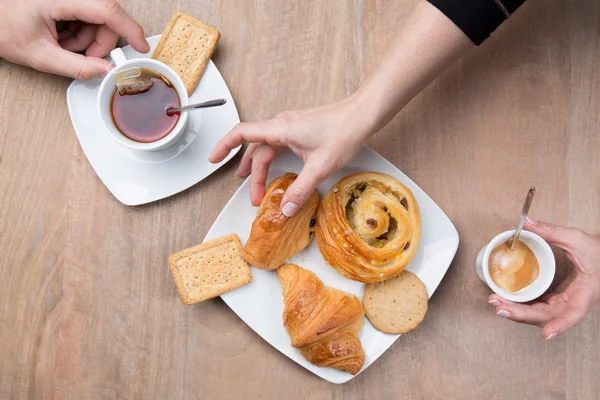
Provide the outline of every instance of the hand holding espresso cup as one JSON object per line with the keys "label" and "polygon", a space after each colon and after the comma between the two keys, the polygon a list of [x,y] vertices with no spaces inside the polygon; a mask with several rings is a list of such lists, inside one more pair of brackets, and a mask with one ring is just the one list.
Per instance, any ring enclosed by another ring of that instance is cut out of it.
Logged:
{"label": "hand holding espresso cup", "polygon": [[106,73],[111,63],[103,59],[115,46],[119,35],[123,36],[137,52],[147,53],[150,49],[141,26],[126,13],[115,0],[0,0],[0,28],[0,57],[12,62],[30,67],[40,71],[85,80],[99,77]]}
{"label": "hand holding espresso cup", "polygon": [[495,307],[497,315],[516,322],[530,324],[542,328],[542,337],[547,340],[551,339],[584,321],[586,316],[600,300],[600,237],[594,236],[577,229],[562,227],[543,222],[539,222],[528,218],[525,224],[525,229],[538,235],[550,244],[561,248],[573,265],[573,269],[570,275],[559,285],[555,291],[544,296],[532,304],[524,304],[509,301],[496,294],[489,295],[489,303]]}

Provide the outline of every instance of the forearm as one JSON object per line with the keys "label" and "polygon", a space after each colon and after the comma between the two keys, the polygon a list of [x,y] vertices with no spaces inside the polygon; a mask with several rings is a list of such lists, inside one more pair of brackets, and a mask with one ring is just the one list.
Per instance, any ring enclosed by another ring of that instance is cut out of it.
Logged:
{"label": "forearm", "polygon": [[367,135],[375,133],[386,125],[406,104],[451,64],[475,45],[448,17],[426,1],[421,1],[417,6],[393,42],[381,63],[352,98],[354,104],[360,108],[361,122],[367,126],[366,131]]}

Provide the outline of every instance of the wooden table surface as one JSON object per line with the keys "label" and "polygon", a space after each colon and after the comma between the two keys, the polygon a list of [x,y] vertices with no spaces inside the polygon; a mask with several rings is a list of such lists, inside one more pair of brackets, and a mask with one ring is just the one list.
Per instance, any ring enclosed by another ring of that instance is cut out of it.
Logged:
{"label": "wooden table surface", "polygon": [[[492,38],[447,71],[367,143],[411,177],[439,204],[457,226],[462,242],[452,265],[431,301],[428,317],[418,329],[400,338],[377,362],[355,379],[340,387],[322,380],[286,358],[246,326],[220,299],[188,307],[181,304],[165,260],[171,252],[199,243],[226,202],[243,180],[235,176],[239,156],[205,181],[174,197],[141,207],[125,207],[112,196],[97,177],[82,152],[70,122],[64,93],[70,81],[0,61],[0,398],[113,399],[281,399],[594,399],[600,391],[600,309],[591,313],[583,324],[550,342],[542,341],[539,328],[519,325],[496,316],[486,301],[490,291],[478,281],[473,267],[477,251],[497,233],[512,228],[528,187],[533,184],[539,189],[531,213],[538,218],[599,233],[600,210],[600,3],[589,0],[526,3]],[[196,0],[181,1],[131,0],[122,4],[143,26],[148,36],[160,33],[172,12],[178,7],[217,27],[223,33],[214,60],[230,87],[243,121],[266,119],[285,109],[305,107],[336,101],[352,93],[379,62],[393,36],[412,9],[416,1]],[[564,276],[569,267],[564,256],[557,251],[559,276]]]}

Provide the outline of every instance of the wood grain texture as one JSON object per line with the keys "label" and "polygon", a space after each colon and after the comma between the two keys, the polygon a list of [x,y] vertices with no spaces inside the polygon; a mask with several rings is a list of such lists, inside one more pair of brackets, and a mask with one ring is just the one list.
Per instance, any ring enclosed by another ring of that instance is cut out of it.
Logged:
{"label": "wood grain texture", "polygon": [[[600,393],[600,311],[596,308],[582,325],[547,343],[540,339],[540,329],[516,324],[496,316],[486,300],[489,292],[474,275],[475,254],[496,233],[511,228],[528,186],[534,183],[539,190],[531,212],[538,218],[600,233],[600,68],[600,5],[590,0],[559,0],[550,7],[544,2],[529,2],[480,47],[450,68],[368,143],[414,179],[453,220],[461,236],[461,245],[451,268],[432,299],[426,319],[417,330],[399,339],[377,362],[357,378],[342,386],[331,385],[301,368],[264,342],[218,299],[186,308],[180,302],[166,262],[169,253],[200,243],[219,212],[242,181],[234,175],[239,157],[203,182],[172,198],[139,207],[126,207],[113,198],[94,173],[77,142],[66,110],[65,91],[69,81],[0,61],[0,399],[40,398],[57,399],[173,398],[182,399],[294,398],[309,399],[593,399]],[[358,0],[150,1],[130,0],[122,4],[144,27],[148,36],[160,33],[173,11],[179,8],[218,28],[222,34],[214,60],[231,88],[243,121],[270,118],[282,110],[329,103],[351,94],[380,61],[390,40],[413,8],[415,0]],[[557,252],[560,277],[569,269],[565,257]],[[25,111],[34,97],[41,106],[32,111]]]}

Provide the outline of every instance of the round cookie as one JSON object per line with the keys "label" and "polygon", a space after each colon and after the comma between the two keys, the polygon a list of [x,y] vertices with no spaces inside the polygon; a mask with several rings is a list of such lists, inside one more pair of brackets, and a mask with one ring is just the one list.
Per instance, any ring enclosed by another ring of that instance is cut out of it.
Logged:
{"label": "round cookie", "polygon": [[424,284],[416,275],[408,271],[404,271],[398,275],[385,281],[366,285],[362,301],[366,316],[374,327],[382,332],[394,334],[406,333],[415,328],[423,321],[428,308],[428,295]]}

